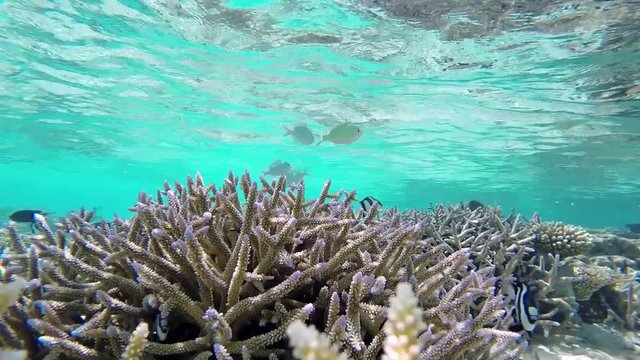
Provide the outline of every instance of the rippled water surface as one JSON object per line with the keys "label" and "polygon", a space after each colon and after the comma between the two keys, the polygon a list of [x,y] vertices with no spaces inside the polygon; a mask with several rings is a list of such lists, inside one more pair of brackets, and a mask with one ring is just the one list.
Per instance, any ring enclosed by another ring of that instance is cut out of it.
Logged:
{"label": "rippled water surface", "polygon": [[[259,173],[275,160],[289,161],[295,169],[308,171],[305,181],[314,193],[329,177],[338,186],[380,199],[386,207],[425,207],[431,202],[480,201],[529,214],[536,210],[544,217],[592,226],[619,226],[640,220],[640,30],[640,3],[636,1],[470,1],[414,2],[406,0],[270,1],[152,1],[86,1],[0,0],[0,214],[6,214],[18,208],[46,208],[61,215],[80,206],[98,206],[103,216],[126,212],[140,190],[155,190],[166,180],[181,180],[199,170],[209,182],[221,183],[228,170]],[[360,124],[365,131],[359,142],[344,146],[327,144],[304,146],[284,136],[283,127],[305,122],[318,136],[334,125],[346,121]]]}

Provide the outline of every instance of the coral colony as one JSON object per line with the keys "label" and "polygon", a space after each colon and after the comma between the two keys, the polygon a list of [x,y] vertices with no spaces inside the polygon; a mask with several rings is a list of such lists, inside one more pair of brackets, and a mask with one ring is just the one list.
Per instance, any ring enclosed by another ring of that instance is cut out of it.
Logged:
{"label": "coral colony", "polygon": [[366,211],[354,212],[355,191],[331,193],[328,181],[316,199],[307,200],[303,183],[287,186],[285,176],[271,182],[260,177],[260,188],[247,172],[239,179],[230,174],[220,187],[205,184],[200,174],[188,179],[186,185],[165,183],[154,199],[145,193],[140,194],[131,219],[114,218],[112,222],[93,223],[91,212],[72,213],[53,226],[41,218],[36,225],[39,234],[19,234],[11,224],[3,234],[0,333],[3,354],[20,359],[252,359],[519,359],[532,335],[548,335],[571,321],[582,306],[597,314],[598,305],[588,301],[605,287],[622,299],[621,317],[628,328],[635,328],[638,317],[633,286],[622,287],[628,277],[617,268],[572,257],[569,276],[560,276],[567,257],[584,254],[596,238],[579,227],[512,216],[503,221],[498,208],[441,205],[426,211],[381,211],[377,203]]}

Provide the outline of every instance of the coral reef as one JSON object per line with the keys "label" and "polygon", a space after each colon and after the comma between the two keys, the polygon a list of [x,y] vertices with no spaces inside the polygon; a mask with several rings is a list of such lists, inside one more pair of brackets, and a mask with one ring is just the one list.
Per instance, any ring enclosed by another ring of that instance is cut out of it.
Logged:
{"label": "coral reef", "polygon": [[[5,311],[20,298],[25,287],[26,283],[21,277],[15,277],[14,281],[0,284],[0,331],[6,330],[1,327],[3,319],[6,318]],[[27,353],[23,350],[19,350],[3,348],[0,348],[0,359],[5,360],[21,360],[26,359]]]}
{"label": "coral reef", "polygon": [[[287,328],[298,321],[310,323],[325,333],[341,352],[354,359],[374,359],[380,355],[385,339],[390,296],[398,283],[407,282],[413,285],[427,330],[421,334],[422,356],[432,359],[517,358],[525,348],[520,334],[507,330],[514,320],[506,312],[512,297],[500,284],[509,283],[509,275],[529,249],[518,244],[531,241],[530,230],[514,221],[505,225],[487,214],[489,229],[454,214],[436,213],[449,221],[439,226],[403,221],[400,216],[384,216],[378,221],[375,205],[364,218],[351,207],[356,192],[329,194],[330,182],[326,183],[317,199],[306,200],[304,184],[287,187],[284,176],[270,183],[260,178],[261,188],[246,172],[240,179],[230,174],[220,188],[205,185],[201,175],[157,192],[155,199],[141,192],[131,220],[116,218],[110,223],[92,224],[93,212],[80,211],[61,219],[53,228],[44,220],[37,224],[39,235],[21,235],[9,227],[10,247],[2,256],[4,282],[20,276],[29,281],[25,292],[0,321],[2,345],[28,350],[30,359],[55,358],[100,359],[127,358],[218,359],[291,357],[286,341]],[[423,236],[424,229],[431,229],[431,236]]]}
{"label": "coral reef", "polygon": [[617,280],[616,275],[613,270],[607,267],[593,265],[581,264],[572,266],[573,274],[572,283],[576,300],[588,300],[595,292],[608,285],[614,284]]}
{"label": "coral reef", "polygon": [[[391,297],[384,330],[386,334],[384,341],[382,360],[418,360],[423,346],[419,336],[427,327],[423,319],[422,309],[418,306],[418,300],[409,283],[399,283],[396,289],[396,294]],[[287,332],[291,345],[294,349],[293,355],[297,358],[303,360],[328,359],[348,359],[345,354],[339,353],[336,346],[331,344],[326,334],[320,333],[314,328],[310,326],[306,326],[299,320],[288,326]]]}
{"label": "coral reef", "polygon": [[622,255],[629,260],[630,260],[627,265],[633,267],[640,263],[640,248],[637,234],[626,232],[613,231],[605,229],[591,229],[588,231],[596,237],[592,247],[587,255],[592,256],[620,256]]}
{"label": "coral reef", "polygon": [[9,237],[9,233],[7,229],[1,228],[0,229],[0,252],[2,252],[5,248],[9,246],[9,241],[10,241]]}
{"label": "coral reef", "polygon": [[[316,199],[306,200],[304,182],[287,185],[287,178],[253,181],[247,172],[238,178],[230,174],[221,186],[206,185],[199,174],[185,183],[166,184],[153,197],[141,192],[132,218],[95,223],[91,210],[72,213],[51,226],[46,220],[37,222],[38,235],[21,235],[11,225],[5,232],[1,268],[7,310],[0,315],[0,342],[4,348],[27,351],[29,359],[165,359],[299,358],[370,359],[389,357],[441,359],[520,359],[528,339],[573,327],[581,317],[585,322],[604,322],[616,316],[625,329],[635,329],[638,322],[638,293],[634,281],[637,262],[617,255],[586,256],[592,243],[601,245],[602,240],[575,226],[541,221],[536,214],[528,220],[514,213],[504,219],[500,209],[486,206],[472,209],[462,204],[438,205],[424,211],[380,210],[377,203],[365,214],[352,208],[355,192],[331,193],[328,181]],[[531,333],[514,331],[515,284],[526,284],[538,311]]]}
{"label": "coral reef", "polygon": [[538,225],[537,231],[539,235],[536,239],[535,244],[536,251],[558,254],[563,258],[583,254],[589,251],[592,245],[593,240],[593,236],[583,228],[558,222],[545,222]]}
{"label": "coral reef", "polygon": [[[422,238],[431,239],[437,243],[443,243],[455,249],[468,249],[475,268],[492,267],[502,286],[498,290],[505,294],[505,307],[510,309],[516,306],[515,282],[525,283],[532,290],[533,302],[541,311],[535,322],[535,330],[548,335],[552,328],[558,327],[575,313],[578,306],[571,298],[567,299],[564,292],[558,291],[563,289],[562,284],[570,286],[570,282],[558,275],[561,257],[557,254],[536,253],[535,241],[539,236],[538,231],[542,223],[536,213],[529,221],[518,214],[512,214],[504,219],[500,209],[486,206],[471,209],[465,204],[454,204],[434,206],[427,211],[408,210],[399,215],[406,223],[420,222],[422,226]],[[383,213],[383,218],[395,217],[397,212],[392,210]]]}
{"label": "coral reef", "polygon": [[386,335],[384,343],[384,351],[383,360],[407,360],[419,358],[422,347],[419,336],[427,327],[423,319],[422,310],[418,305],[418,300],[412,290],[410,285],[406,283],[402,283],[397,285],[396,295],[391,298],[386,322],[384,328]]}
{"label": "coral reef", "polygon": [[147,322],[141,322],[132,333],[127,346],[122,354],[122,360],[143,360],[143,353],[148,341],[146,340],[149,335],[149,328]]}
{"label": "coral reef", "polygon": [[[399,216],[407,223],[421,222],[422,226],[422,237],[435,239],[436,243],[444,243],[455,249],[465,248],[471,251],[470,256],[476,267],[493,266],[501,282],[512,284],[515,279],[527,285],[539,312],[533,334],[551,335],[552,329],[557,331],[580,324],[584,321],[602,322],[617,316],[627,329],[632,329],[638,320],[638,301],[633,279],[637,270],[637,262],[617,254],[634,255],[638,250],[638,245],[617,236],[609,236],[599,231],[597,236],[579,227],[555,222],[543,222],[536,213],[528,220],[514,213],[504,217],[499,209],[485,206],[473,210],[465,204],[432,206],[428,211],[409,210],[401,213],[395,210],[388,210],[382,213],[383,219]],[[505,304],[515,306],[515,295],[509,292],[510,286],[502,286],[501,291],[506,295]],[[547,245],[543,239],[556,239],[556,245]],[[586,273],[591,273],[598,276],[592,278]],[[610,238],[616,241],[609,244]]]}

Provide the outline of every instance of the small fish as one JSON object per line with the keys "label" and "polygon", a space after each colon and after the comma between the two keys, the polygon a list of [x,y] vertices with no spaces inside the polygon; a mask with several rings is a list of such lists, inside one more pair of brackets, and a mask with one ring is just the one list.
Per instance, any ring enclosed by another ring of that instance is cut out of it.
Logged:
{"label": "small fish", "polygon": [[315,139],[313,134],[306,124],[299,124],[290,129],[284,126],[282,127],[286,130],[285,137],[290,136],[297,142],[304,145],[309,145],[314,143]]}
{"label": "small fish", "polygon": [[113,224],[110,222],[108,222],[104,220],[100,220],[100,221],[93,222],[92,225],[95,227],[102,227],[103,224],[107,224],[105,225],[110,226]]}
{"label": "small fish", "polygon": [[156,314],[155,323],[155,334],[158,340],[161,342],[165,341],[168,335],[169,330],[168,325],[168,313],[160,311]]}
{"label": "small fish", "polygon": [[363,130],[359,126],[349,123],[343,123],[331,129],[329,133],[322,136],[320,141],[315,145],[318,145],[325,141],[329,141],[335,144],[345,145],[350,144],[358,140],[362,136]]}
{"label": "small fish", "polygon": [[271,163],[267,171],[263,172],[263,175],[279,176],[286,175],[290,172],[292,168],[291,164],[287,162],[283,162],[279,160],[275,160],[272,164]]}
{"label": "small fish", "polygon": [[483,207],[484,207],[484,204],[476,200],[471,200],[470,202],[469,200],[468,206],[471,211],[473,211],[478,208]]}
{"label": "small fish", "polygon": [[20,210],[13,213],[9,216],[9,219],[15,222],[20,223],[31,223],[31,229],[32,233],[35,233],[35,225],[36,221],[48,214],[40,210]]}
{"label": "small fish", "polygon": [[529,290],[526,284],[517,282],[514,286],[516,294],[515,301],[515,312],[514,310],[515,323],[510,330],[515,331],[520,331],[524,330],[530,332],[534,330],[536,322],[539,316],[539,312],[534,303],[534,299],[533,295]]}
{"label": "small fish", "polygon": [[376,202],[377,203],[379,208],[383,206],[381,202],[373,197],[368,196],[359,202],[363,211],[363,218],[366,217],[369,212],[369,211],[373,206]]}
{"label": "small fish", "polygon": [[294,170],[293,170],[286,175],[288,180],[292,183],[297,183],[301,182],[306,175],[309,173],[305,170],[300,171]]}
{"label": "small fish", "polygon": [[629,228],[629,232],[634,233],[640,233],[640,223],[635,223],[637,224],[626,224],[625,227]]}

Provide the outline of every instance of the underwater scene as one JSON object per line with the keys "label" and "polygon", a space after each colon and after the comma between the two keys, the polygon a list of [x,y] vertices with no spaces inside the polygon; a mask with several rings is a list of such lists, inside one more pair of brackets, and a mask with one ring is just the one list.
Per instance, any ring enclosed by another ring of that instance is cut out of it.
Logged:
{"label": "underwater scene", "polygon": [[589,0],[0,0],[0,360],[141,360],[358,359],[411,360],[579,360],[640,359],[640,1]]}

